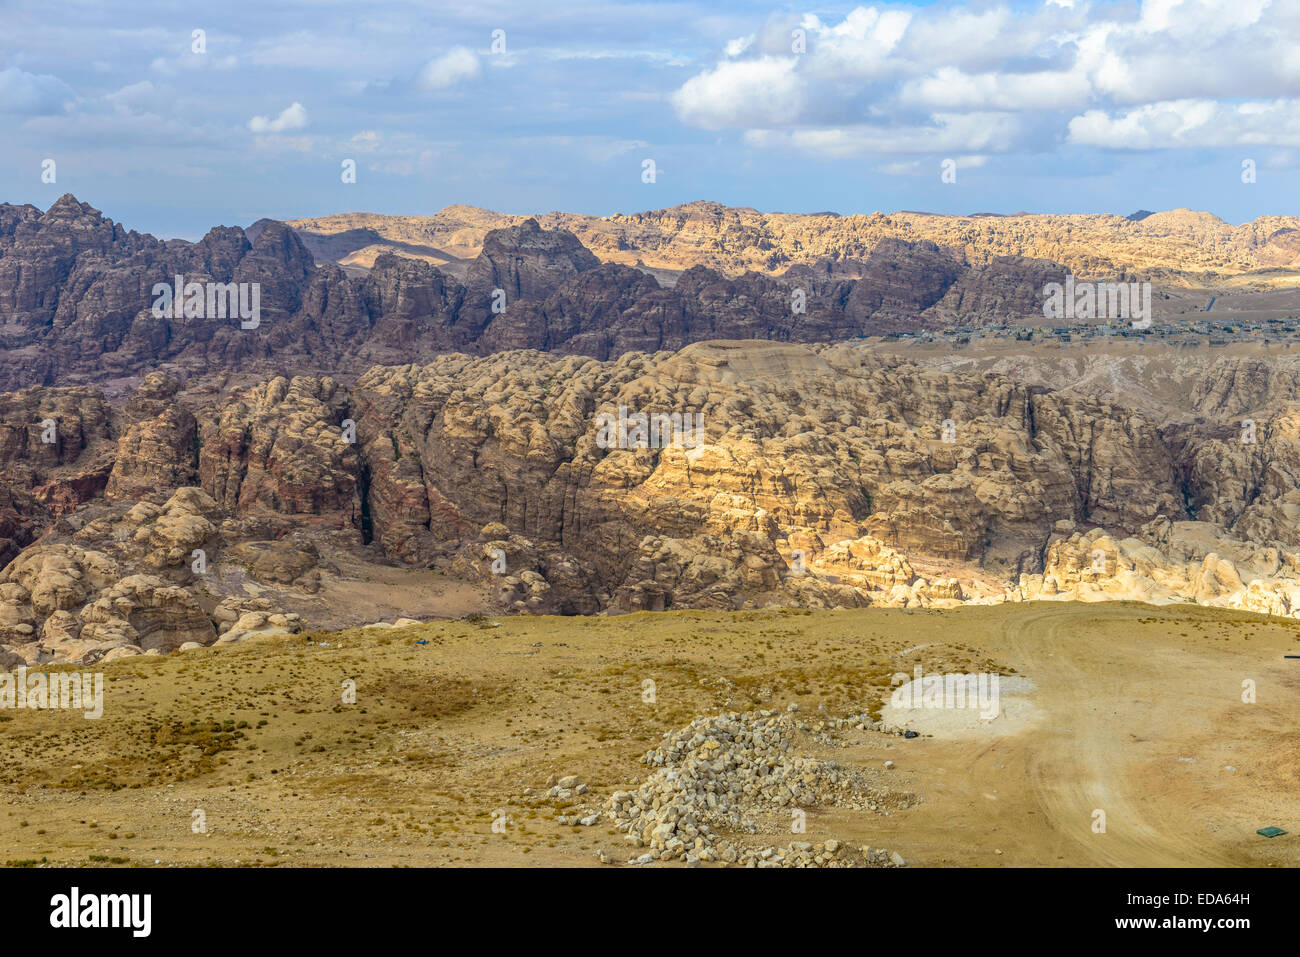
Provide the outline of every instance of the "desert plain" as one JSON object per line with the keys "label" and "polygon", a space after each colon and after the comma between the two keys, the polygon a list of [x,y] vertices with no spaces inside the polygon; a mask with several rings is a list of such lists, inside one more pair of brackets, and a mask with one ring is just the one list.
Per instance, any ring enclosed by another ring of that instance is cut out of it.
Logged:
{"label": "desert plain", "polygon": [[[473,615],[409,626],[313,632],[57,670],[103,671],[105,716],[95,721],[67,709],[2,713],[0,836],[10,866],[634,866],[643,855],[609,814],[611,796],[632,792],[655,770],[640,761],[669,734],[709,715],[771,712],[792,723],[790,754],[849,771],[871,794],[872,807],[804,801],[805,831],[792,833],[790,807],[740,804],[755,832],[717,833],[733,847],[789,859],[788,844],[885,849],[909,866],[1294,866],[1300,859],[1293,840],[1263,838],[1258,827],[1300,827],[1300,757],[1292,738],[1300,681],[1299,622],[1189,604],[1029,602],[943,609],[684,611],[591,617]],[[949,709],[900,711],[890,703],[892,677],[924,673],[998,673],[1005,688],[995,720]],[[882,720],[917,732],[913,739],[869,729]],[[355,703],[343,703],[348,680],[355,682]]]}

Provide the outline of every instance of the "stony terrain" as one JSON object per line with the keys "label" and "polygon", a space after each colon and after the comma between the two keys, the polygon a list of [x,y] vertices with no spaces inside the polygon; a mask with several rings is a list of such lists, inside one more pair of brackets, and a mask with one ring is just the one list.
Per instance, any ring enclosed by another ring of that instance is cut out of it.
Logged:
{"label": "stony terrain", "polygon": [[[628,220],[624,254],[659,249],[666,258],[631,266],[611,254],[607,220],[533,218],[503,222],[464,208],[428,227],[462,269],[444,271],[424,257],[384,252],[362,276],[314,259],[297,228],[270,221],[215,229],[197,244],[131,233],[69,194],[49,208],[0,206],[0,580],[0,655],[10,662],[103,661],[294,632],[487,612],[580,615],[686,608],[933,606],[1046,600],[1179,602],[1300,616],[1300,361],[1287,342],[1241,342],[1225,348],[1162,347],[1158,340],[1011,343],[871,335],[969,321],[1014,322],[1035,311],[1037,291],[1066,268],[1124,271],[1181,255],[1189,270],[1241,282],[1287,266],[1282,220],[1231,229],[1197,214],[1156,214],[1137,221],[1066,217],[1100,259],[1077,261],[1081,246],[1049,239],[1062,224],[1012,217],[882,219],[774,218],[699,204]],[[264,322],[249,330],[230,319],[157,319],[149,305],[154,282],[259,282]],[[700,422],[698,441],[622,447],[601,441],[601,418],[621,410]],[[774,250],[770,263],[747,260],[750,244]],[[676,256],[692,263],[660,284]],[[1138,244],[1153,258],[1122,260]]]}
{"label": "stony terrain", "polygon": [[[1189,602],[1289,616],[1300,614],[1299,357],[1261,347],[1168,355],[1132,343],[998,353],[866,341],[852,344],[698,343],[675,353],[628,353],[613,361],[522,351],[484,357],[450,354],[425,365],[375,366],[350,385],[328,376],[179,377],[155,371],[116,396],[93,386],[41,387],[0,395],[0,525],[7,564],[0,572],[0,652],[22,661],[90,660],[247,639],[261,634],[484,611],[575,614],[692,608],[891,606],[913,608],[1034,600]],[[620,408],[700,414],[705,428],[696,447],[601,448],[597,416]]]}
{"label": "stony terrain", "polygon": [[[804,808],[848,807],[860,812],[887,813],[885,806],[905,810],[915,799],[913,795],[892,793],[880,778],[873,783],[863,771],[796,754],[800,740],[815,732],[792,716],[800,706],[791,704],[786,715],[766,710],[697,719],[685,728],[666,734],[662,744],[642,757],[643,763],[658,769],[636,790],[615,792],[608,800],[606,814],[634,848],[649,848],[632,860],[639,864],[680,859],[689,864],[716,861],[753,866],[843,866],[905,863],[901,856],[882,850],[850,849],[833,839],[818,845],[802,841],[791,842],[783,849],[740,845],[720,839],[717,828],[734,833],[789,832]],[[830,734],[817,734],[823,747],[836,745]]]}

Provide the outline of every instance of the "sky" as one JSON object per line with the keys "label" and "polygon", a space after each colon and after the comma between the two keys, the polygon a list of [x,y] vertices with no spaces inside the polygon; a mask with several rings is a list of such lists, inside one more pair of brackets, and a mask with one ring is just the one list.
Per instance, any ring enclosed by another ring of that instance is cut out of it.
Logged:
{"label": "sky", "polygon": [[425,216],[455,202],[511,213],[630,213],[702,199],[767,211],[865,213],[876,211],[1118,213],[1186,207],[1209,211],[1233,223],[1271,214],[1300,215],[1300,0],[1161,0],[856,4],[522,0],[223,2],[0,0],[0,201],[47,206],[68,191],[126,226],[166,237],[199,239],[210,227],[356,211]]}

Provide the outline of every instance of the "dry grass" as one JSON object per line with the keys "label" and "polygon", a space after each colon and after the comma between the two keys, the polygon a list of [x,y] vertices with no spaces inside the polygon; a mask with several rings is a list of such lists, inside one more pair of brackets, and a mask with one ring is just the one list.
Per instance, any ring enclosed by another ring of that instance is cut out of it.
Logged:
{"label": "dry grass", "polygon": [[[708,712],[798,705],[808,720],[878,709],[897,671],[1012,671],[1019,662],[998,660],[998,642],[1031,605],[924,612],[892,610],[721,613],[692,611],[599,618],[503,618],[439,623],[397,630],[302,635],[157,659],[136,659],[105,665],[105,717],[91,722],[76,712],[12,712],[2,715],[0,836],[10,863],[122,866],[161,863],[228,865],[589,864],[597,847],[622,856],[617,833],[606,825],[575,829],[552,821],[557,809],[524,798],[524,788],[540,789],[550,774],[577,773],[592,789],[589,804],[644,777],[638,758],[668,731]],[[1244,640],[1296,644],[1295,625],[1237,613],[1114,605],[1114,631],[1163,647],[1239,648]],[[837,760],[872,760],[895,740],[868,734]],[[1080,606],[1036,606],[1034,614],[1080,615]],[[511,821],[505,834],[492,833],[492,819],[501,812]],[[356,704],[343,703],[343,683],[356,682]],[[195,809],[206,815],[206,833],[192,830]],[[1294,781],[1294,762],[1280,762],[1277,772]],[[645,680],[654,681],[654,704],[642,700]],[[923,777],[908,786],[925,795]],[[825,826],[845,827],[830,814]]]}

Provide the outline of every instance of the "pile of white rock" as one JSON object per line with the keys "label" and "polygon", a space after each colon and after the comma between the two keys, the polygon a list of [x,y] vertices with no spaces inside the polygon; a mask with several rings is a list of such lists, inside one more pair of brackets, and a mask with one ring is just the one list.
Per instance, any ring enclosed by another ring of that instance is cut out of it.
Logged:
{"label": "pile of white rock", "polygon": [[688,864],[715,861],[761,866],[900,866],[901,858],[878,860],[835,841],[818,844],[794,841],[783,850],[775,847],[752,848],[722,839],[714,828],[743,833],[778,833],[791,827],[791,819],[796,809],[835,806],[887,813],[886,799],[893,808],[908,806],[914,799],[871,784],[863,772],[791,753],[799,737],[828,746],[835,743],[784,713],[760,711],[698,718],[684,729],[666,734],[664,742],[641,759],[656,769],[636,791],[616,791],[606,804],[606,813],[633,847],[646,849],[630,863],[681,860]]}
{"label": "pile of white rock", "polygon": [[[559,777],[553,774],[547,779],[545,791],[538,792],[531,788],[526,788],[523,793],[531,804],[549,803],[562,810],[570,810],[582,796],[590,794],[588,785],[580,780],[579,776],[570,774]],[[559,825],[590,826],[597,824],[601,817],[601,812],[588,806],[584,805],[571,814],[558,814],[555,819]]]}
{"label": "pile of white rock", "polygon": [[[226,645],[243,642],[251,639],[296,634],[302,631],[304,626],[301,617],[295,613],[276,613],[265,611],[256,610],[243,612],[236,620],[229,621],[215,644]],[[218,608],[218,612],[227,611],[227,607]]]}
{"label": "pile of white rock", "polygon": [[879,720],[872,719],[869,713],[864,713],[838,718],[827,719],[827,725],[836,729],[854,729],[860,731],[870,731],[893,736],[904,736],[908,729]]}
{"label": "pile of white rock", "polygon": [[855,848],[836,840],[829,840],[823,843],[791,842],[784,848],[768,847],[758,850],[746,849],[742,852],[739,863],[744,866],[763,868],[779,867],[796,868],[903,867],[906,862],[898,853],[867,847]]}

